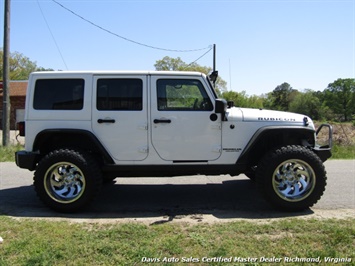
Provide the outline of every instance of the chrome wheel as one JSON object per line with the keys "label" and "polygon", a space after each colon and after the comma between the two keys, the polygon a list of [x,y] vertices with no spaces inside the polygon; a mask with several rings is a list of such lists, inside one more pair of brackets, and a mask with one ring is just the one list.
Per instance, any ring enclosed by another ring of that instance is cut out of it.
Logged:
{"label": "chrome wheel", "polygon": [[281,198],[287,201],[294,202],[300,201],[308,197],[313,191],[315,187],[316,183],[316,177],[314,172],[311,166],[303,160],[292,159],[283,162],[276,168],[273,174],[272,181],[273,188],[277,195]]}
{"label": "chrome wheel", "polygon": [[69,162],[59,162],[49,167],[44,177],[44,187],[46,192],[51,198],[57,202],[62,203],[71,203],[79,199],[85,190],[86,184],[85,177],[82,171],[76,165]]}

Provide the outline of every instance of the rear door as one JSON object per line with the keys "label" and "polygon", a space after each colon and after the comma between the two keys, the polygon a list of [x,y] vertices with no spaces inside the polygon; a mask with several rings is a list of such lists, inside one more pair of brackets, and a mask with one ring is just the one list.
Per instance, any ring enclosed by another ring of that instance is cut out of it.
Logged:
{"label": "rear door", "polygon": [[206,91],[204,80],[199,76],[157,76],[153,75],[150,82],[151,86],[151,119],[152,143],[154,148],[161,158],[165,160],[184,163],[185,162],[205,162],[217,159],[221,154],[221,116],[214,113],[214,108],[213,97],[207,89]]}
{"label": "rear door", "polygon": [[144,160],[148,155],[148,135],[147,112],[147,79],[145,75],[126,75],[112,76],[98,75],[94,77],[93,91],[92,116],[92,124],[93,130],[101,142],[109,152],[115,160],[127,161]]}

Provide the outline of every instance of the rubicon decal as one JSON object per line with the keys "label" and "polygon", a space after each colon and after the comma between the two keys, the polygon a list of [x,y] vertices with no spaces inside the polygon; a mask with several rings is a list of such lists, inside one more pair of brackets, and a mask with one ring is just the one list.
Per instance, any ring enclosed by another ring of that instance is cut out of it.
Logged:
{"label": "rubicon decal", "polygon": [[294,122],[297,120],[294,118],[283,118],[267,117],[258,117],[258,121],[287,121]]}

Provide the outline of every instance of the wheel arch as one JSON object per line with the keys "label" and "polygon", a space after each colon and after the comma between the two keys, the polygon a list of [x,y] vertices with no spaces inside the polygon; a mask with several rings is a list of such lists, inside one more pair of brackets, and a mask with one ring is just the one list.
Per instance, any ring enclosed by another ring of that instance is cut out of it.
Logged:
{"label": "wheel arch", "polygon": [[53,150],[65,147],[71,147],[87,151],[99,157],[103,162],[108,163],[114,163],[112,158],[104,147],[94,134],[93,135],[90,131],[78,129],[46,129],[37,134],[33,146],[33,151],[40,151],[40,155],[44,155]]}
{"label": "wheel arch", "polygon": [[274,126],[270,126],[261,128],[255,133],[246,146],[242,153],[237,162],[238,165],[244,165],[245,169],[247,170],[254,166],[258,164],[259,160],[269,151],[274,148],[289,145],[299,145],[311,147],[314,147],[315,143],[315,130],[309,128],[288,126],[284,127]]}

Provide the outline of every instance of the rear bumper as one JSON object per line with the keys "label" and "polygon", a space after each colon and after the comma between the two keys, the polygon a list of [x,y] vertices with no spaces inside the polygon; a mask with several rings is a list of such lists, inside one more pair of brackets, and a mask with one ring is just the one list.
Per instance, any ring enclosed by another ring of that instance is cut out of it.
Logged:
{"label": "rear bumper", "polygon": [[16,165],[21,168],[27,169],[31,171],[35,170],[39,155],[38,153],[23,151],[19,151],[15,153],[15,155]]}

